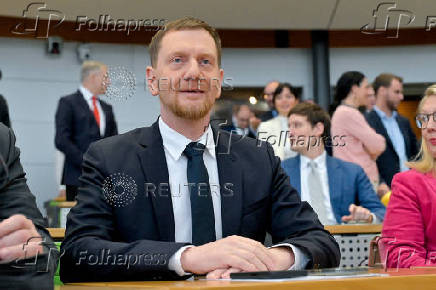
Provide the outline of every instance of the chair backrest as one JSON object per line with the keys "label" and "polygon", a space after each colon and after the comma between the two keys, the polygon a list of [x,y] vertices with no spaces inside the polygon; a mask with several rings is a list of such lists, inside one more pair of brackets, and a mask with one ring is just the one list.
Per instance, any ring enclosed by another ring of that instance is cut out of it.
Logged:
{"label": "chair backrest", "polygon": [[382,267],[380,250],[379,248],[380,236],[376,236],[371,240],[370,244],[370,248],[368,264],[369,267]]}

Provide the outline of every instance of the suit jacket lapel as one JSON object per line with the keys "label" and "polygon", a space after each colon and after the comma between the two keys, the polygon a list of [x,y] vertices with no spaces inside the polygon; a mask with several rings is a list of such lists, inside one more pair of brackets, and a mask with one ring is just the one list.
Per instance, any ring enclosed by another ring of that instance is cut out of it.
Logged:
{"label": "suit jacket lapel", "polygon": [[215,150],[216,154],[217,163],[220,187],[221,205],[222,232],[223,238],[230,235],[237,234],[240,232],[240,228],[242,213],[243,188],[242,177],[242,166],[238,166],[237,162],[238,158],[233,150],[232,146],[238,136],[234,134],[229,134],[213,127],[214,138],[216,146]]}
{"label": "suit jacket lapel", "polygon": [[111,113],[108,105],[101,100],[100,101],[100,105],[102,109],[105,116],[105,121],[106,123],[104,135],[101,137],[107,137],[109,132],[110,129],[111,131],[110,124],[110,113]]}
{"label": "suit jacket lapel", "polygon": [[[147,183],[151,183],[157,187],[161,184],[169,184],[168,169],[162,139],[157,122],[155,122],[151,128],[144,128],[139,143],[144,146],[143,150],[138,153],[144,174],[144,179]],[[171,192],[169,189],[168,194],[162,195],[156,193],[155,195],[150,197],[151,198],[159,230],[160,236],[162,241],[175,241],[175,233],[174,216],[172,204]]]}
{"label": "suit jacket lapel", "polygon": [[[394,149],[392,141],[389,136],[385,127],[381,119],[375,110],[372,111],[372,112],[374,119],[376,122],[381,134],[385,137],[387,145]],[[395,149],[394,152],[396,152]]]}
{"label": "suit jacket lapel", "polygon": [[93,116],[89,106],[83,95],[80,91],[81,90],[77,90],[77,95],[76,93],[77,99],[77,103],[85,112],[89,112],[89,115]]}
{"label": "suit jacket lapel", "polygon": [[341,180],[345,177],[340,176],[340,172],[338,169],[339,166],[335,159],[327,155],[326,158],[326,162],[328,179],[330,199],[331,206],[336,219],[340,222],[337,218],[338,207],[341,203],[341,187],[342,185]]}
{"label": "suit jacket lapel", "polygon": [[298,155],[293,162],[295,164],[292,166],[290,166],[290,177],[289,175],[291,185],[296,189],[300,196],[301,198],[301,155]]}
{"label": "suit jacket lapel", "polygon": [[[100,133],[100,129],[98,128],[97,123],[95,119],[94,115],[89,106],[82,93],[81,93],[79,89],[77,92],[77,101],[78,105],[82,108],[83,111],[87,113],[88,119],[89,124],[91,131],[94,130],[94,132],[98,132],[98,136],[102,137]],[[105,131],[107,129],[106,127]]]}

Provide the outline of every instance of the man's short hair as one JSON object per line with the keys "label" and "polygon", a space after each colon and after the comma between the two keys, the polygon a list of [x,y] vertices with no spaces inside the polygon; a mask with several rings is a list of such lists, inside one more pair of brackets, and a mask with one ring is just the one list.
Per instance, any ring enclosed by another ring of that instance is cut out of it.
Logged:
{"label": "man's short hair", "polygon": [[389,73],[381,73],[383,74],[379,74],[374,81],[373,86],[376,95],[380,87],[384,87],[389,88],[391,85],[393,79],[397,79],[400,83],[403,83],[403,78],[393,74]]}
{"label": "man's short hair", "polygon": [[321,136],[323,140],[327,140],[330,136],[331,121],[328,113],[316,104],[305,102],[298,104],[289,112],[288,117],[294,114],[296,115],[305,116],[313,128],[317,123],[322,123],[324,126],[324,130]]}
{"label": "man's short hair", "polygon": [[100,70],[107,65],[104,64],[104,63],[96,61],[84,61],[82,65],[81,72],[81,82],[82,82],[91,74]]}
{"label": "man's short hair", "polygon": [[214,40],[217,51],[218,62],[218,66],[221,66],[221,41],[219,35],[216,30],[204,21],[191,17],[187,17],[172,21],[166,24],[164,29],[158,31],[153,37],[149,46],[150,57],[151,59],[151,64],[154,68],[156,66],[161,42],[166,33],[172,31],[195,30],[205,29],[211,36]]}
{"label": "man's short hair", "polygon": [[235,105],[233,108],[233,114],[236,115],[237,115],[242,108],[247,108],[250,112],[252,111],[249,105],[245,104],[241,104],[239,105]]}

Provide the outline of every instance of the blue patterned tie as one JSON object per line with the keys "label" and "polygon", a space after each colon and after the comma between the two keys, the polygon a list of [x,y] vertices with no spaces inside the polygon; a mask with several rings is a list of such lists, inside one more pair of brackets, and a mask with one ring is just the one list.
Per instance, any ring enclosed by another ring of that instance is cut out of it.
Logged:
{"label": "blue patterned tie", "polygon": [[214,212],[212,198],[210,189],[208,173],[203,160],[203,153],[206,147],[202,144],[197,142],[192,142],[186,146],[184,153],[188,159],[187,168],[187,179],[189,184],[192,221],[192,243],[195,245],[202,245],[216,240],[215,227]]}

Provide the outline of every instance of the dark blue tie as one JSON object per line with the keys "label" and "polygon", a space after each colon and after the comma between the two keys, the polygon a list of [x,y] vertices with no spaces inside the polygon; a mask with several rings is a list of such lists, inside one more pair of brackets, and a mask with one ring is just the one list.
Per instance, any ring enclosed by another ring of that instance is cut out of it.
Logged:
{"label": "dark blue tie", "polygon": [[188,159],[187,168],[187,179],[189,184],[192,221],[192,243],[195,245],[202,245],[216,240],[215,227],[214,212],[212,198],[210,189],[208,173],[203,160],[203,154],[205,147],[203,144],[196,142],[192,142],[186,146],[184,153]]}

